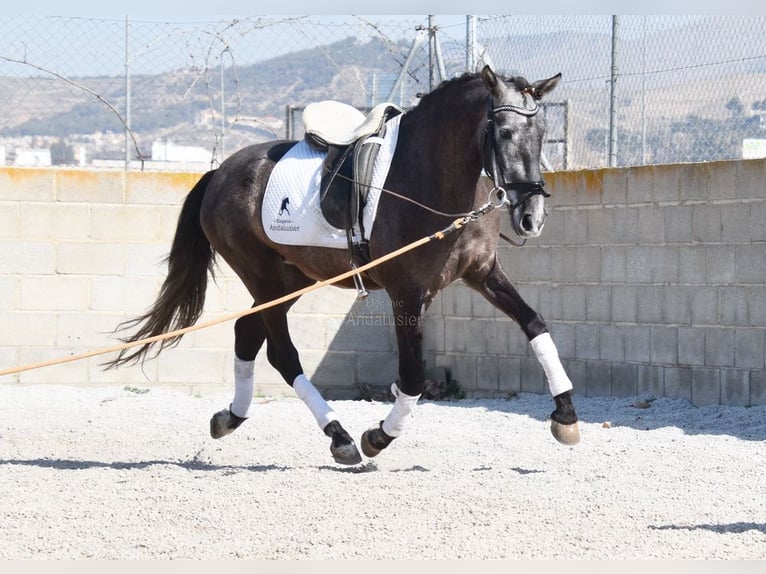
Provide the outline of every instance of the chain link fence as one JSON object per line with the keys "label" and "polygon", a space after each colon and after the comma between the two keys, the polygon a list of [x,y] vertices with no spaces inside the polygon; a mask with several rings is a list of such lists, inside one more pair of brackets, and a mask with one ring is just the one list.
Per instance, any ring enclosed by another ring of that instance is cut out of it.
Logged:
{"label": "chain link fence", "polygon": [[0,99],[5,105],[0,120],[0,164],[149,168],[210,168],[246,144],[298,135],[289,131],[290,111],[320,99],[337,99],[364,109],[387,99],[409,108],[438,82],[489,63],[500,72],[536,80],[562,72],[563,78],[546,109],[550,139],[544,150],[551,170],[718,160],[766,156],[766,17],[757,15],[715,16],[561,16],[383,16],[342,16],[246,17],[230,20],[175,22],[60,17],[0,16]]}
{"label": "chain link fence", "polygon": [[715,16],[569,16],[489,17],[480,19],[480,39],[495,65],[509,73],[542,78],[560,70],[564,77],[554,96],[569,102],[569,167],[590,167],[695,162],[766,156],[766,17],[757,15]]}

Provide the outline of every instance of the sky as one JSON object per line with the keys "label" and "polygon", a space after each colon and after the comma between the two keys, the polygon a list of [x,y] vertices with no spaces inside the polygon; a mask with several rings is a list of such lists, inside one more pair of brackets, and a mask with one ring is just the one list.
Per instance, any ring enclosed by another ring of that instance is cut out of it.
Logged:
{"label": "sky", "polygon": [[[0,40],[4,37],[11,41],[19,30],[7,28],[18,25],[4,16],[52,16],[90,18],[124,22],[127,16],[132,22],[159,22],[179,25],[228,21],[249,16],[273,17],[303,15],[319,21],[331,15],[361,15],[375,21],[378,14],[390,21],[399,18],[412,23],[413,17],[423,18],[430,13],[434,14],[436,23],[442,30],[442,38],[465,38],[465,14],[487,15],[500,14],[529,15],[603,14],[713,14],[766,13],[766,0],[641,0],[640,4],[633,0],[547,0],[543,2],[504,0],[389,0],[373,5],[374,10],[359,11],[373,3],[346,0],[172,0],[25,0],[6,4],[0,16]],[[97,68],[70,70],[56,60],[78,61],[69,54],[35,51],[36,46],[50,46],[45,35],[36,38],[34,34],[24,38],[23,46],[16,41],[7,56],[17,58],[19,50],[28,51],[47,65],[74,75],[119,74],[124,66],[121,51],[119,61],[111,62],[110,54],[87,48],[98,41],[93,38],[76,38],[82,45],[79,54],[98,53]],[[8,68],[3,72],[8,75],[29,73],[26,68]],[[150,69],[135,68],[133,73],[153,73]],[[284,50],[300,49],[304,46],[292,44]],[[181,64],[168,62],[170,68]]]}
{"label": "sky", "polygon": [[[425,15],[434,14],[436,23],[442,30],[442,37],[465,37],[465,14],[487,15],[500,14],[529,15],[605,14],[682,14],[686,15],[756,13],[766,13],[766,0],[641,0],[640,5],[634,0],[566,0],[525,1],[503,0],[389,0],[373,5],[374,10],[363,11],[364,5],[358,0],[178,0],[26,0],[7,4],[0,15],[0,34],[11,40],[18,31],[3,27],[17,25],[9,19],[3,22],[3,16],[55,16],[100,19],[124,22],[127,16],[132,22],[159,22],[179,25],[228,21],[247,16],[309,16],[321,22],[323,16],[352,14],[368,17],[373,21],[378,14],[390,21],[400,19],[410,22],[416,17],[425,19]],[[99,53],[99,70],[91,68],[68,72],[85,75],[99,74],[114,75],[123,67],[122,59],[116,63],[109,61],[109,54]],[[19,49],[38,55],[33,46],[45,46],[46,37],[25,37],[22,49],[15,42],[13,54],[0,54],[15,58]],[[56,58],[70,59],[69,54],[45,53],[42,61],[51,66],[57,65]],[[27,74],[27,69],[6,68],[5,75]],[[88,42],[95,44],[94,38],[77,38],[86,54]],[[151,73],[151,70],[134,69],[134,73]],[[302,49],[295,45],[285,49]]]}
{"label": "sky", "polygon": [[[182,21],[189,18],[206,16],[227,17],[245,14],[264,14],[283,13],[308,15],[331,14],[364,14],[364,5],[358,0],[164,0],[160,2],[153,0],[65,0],[24,0],[3,7],[3,14],[18,14],[103,17],[143,17],[161,20]],[[766,2],[759,0],[645,0],[637,4],[634,0],[548,0],[541,2],[502,0],[387,0],[367,11],[387,15],[437,13],[441,15],[488,14],[691,14],[766,13]]]}
{"label": "sky", "polygon": [[[415,25],[425,25],[429,18],[423,14],[409,16],[373,15],[320,15],[306,14],[292,15],[240,13],[236,14],[142,13],[78,13],[68,9],[59,13],[48,12],[28,13],[7,16],[0,13],[0,76],[39,76],[46,70],[67,76],[86,77],[104,76],[117,77],[124,75],[127,51],[132,75],[155,74],[202,64],[216,67],[221,59],[226,67],[235,62],[239,66],[253,64],[260,60],[315,47],[321,42],[333,43],[348,35],[376,35],[363,22],[379,23],[384,30],[380,32],[391,40],[415,41]],[[466,15],[436,15],[435,22],[441,31],[439,38],[443,45],[451,41],[463,45],[465,41]],[[128,49],[125,42],[126,19],[130,30]],[[221,50],[224,46],[231,49],[226,57]]]}

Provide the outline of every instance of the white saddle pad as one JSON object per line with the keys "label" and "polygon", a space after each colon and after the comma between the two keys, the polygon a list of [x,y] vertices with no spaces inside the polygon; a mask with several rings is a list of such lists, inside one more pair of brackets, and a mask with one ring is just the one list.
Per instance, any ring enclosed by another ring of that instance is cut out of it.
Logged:
{"label": "white saddle pad", "polygon": [[[288,245],[314,246],[336,248],[348,248],[345,230],[334,228],[324,219],[319,202],[319,194],[322,166],[326,153],[311,148],[305,141],[301,140],[289,150],[276,165],[267,184],[262,209],[262,222],[268,237],[276,243]],[[378,204],[396,147],[401,115],[397,115],[387,123],[386,133],[374,164],[371,186],[362,215],[366,237],[369,238],[373,228]]]}

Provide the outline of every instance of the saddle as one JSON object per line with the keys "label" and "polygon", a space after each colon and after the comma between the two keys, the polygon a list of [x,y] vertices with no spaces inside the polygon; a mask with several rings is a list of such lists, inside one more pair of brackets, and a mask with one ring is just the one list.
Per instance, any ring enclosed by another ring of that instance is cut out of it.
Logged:
{"label": "saddle", "polygon": [[[366,203],[376,158],[386,132],[386,122],[405,110],[389,102],[378,104],[366,115],[353,107],[338,101],[327,100],[307,105],[303,112],[304,138],[309,145],[326,153],[320,183],[320,208],[327,222],[335,228],[346,230],[352,269],[371,260],[363,223],[362,212]],[[359,274],[354,276],[359,298],[368,296]]]}

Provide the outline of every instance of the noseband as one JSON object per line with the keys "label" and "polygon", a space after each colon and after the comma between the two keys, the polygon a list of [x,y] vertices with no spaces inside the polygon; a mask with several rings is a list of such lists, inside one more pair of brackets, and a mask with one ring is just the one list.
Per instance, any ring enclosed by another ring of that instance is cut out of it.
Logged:
{"label": "noseband", "polygon": [[484,135],[484,169],[492,177],[498,196],[505,195],[506,190],[512,190],[516,192],[518,198],[516,203],[509,203],[511,212],[524,204],[534,195],[551,196],[544,189],[545,182],[543,180],[527,182],[505,182],[498,167],[497,154],[497,145],[494,127],[494,114],[501,112],[510,111],[526,117],[534,117],[539,111],[539,106],[534,101],[534,107],[530,109],[510,104],[495,106],[491,97],[488,102],[487,124]]}

